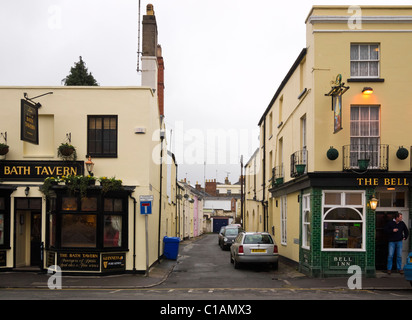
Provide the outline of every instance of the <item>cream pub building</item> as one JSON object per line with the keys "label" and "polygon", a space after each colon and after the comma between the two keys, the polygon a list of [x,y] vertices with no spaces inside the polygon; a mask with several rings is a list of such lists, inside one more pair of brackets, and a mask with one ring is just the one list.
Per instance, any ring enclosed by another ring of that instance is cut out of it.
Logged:
{"label": "cream pub building", "polygon": [[[0,87],[0,109],[2,115],[0,121],[1,142],[9,146],[8,153],[0,157],[0,271],[33,267],[43,269],[58,265],[63,272],[90,273],[126,272],[147,272],[149,266],[156,262],[163,252],[163,235],[174,235],[165,228],[165,221],[175,220],[176,208],[176,166],[173,157],[168,157],[164,130],[162,69],[157,66],[163,65],[157,42],[157,28],[154,13],[151,6],[143,19],[143,74],[141,87],[82,87],[78,86],[38,87]],[[121,187],[107,190],[96,181],[82,192],[70,189],[71,182],[67,177],[87,177],[91,174],[106,181],[121,182]],[[56,149],[62,143],[69,143],[76,147],[77,158],[60,157]],[[151,203],[147,218],[141,212],[140,200],[142,196]],[[86,167],[90,160],[95,165],[90,173]],[[45,181],[50,181],[52,185],[45,191]],[[166,165],[166,157],[173,159],[171,165]],[[53,177],[54,182],[47,179]],[[66,182],[58,182],[66,178]]]}
{"label": "cream pub building", "polygon": [[[411,112],[410,89],[412,85],[411,75],[412,49],[412,6],[313,6],[306,19],[306,45],[292,66],[260,119],[260,147],[246,168],[246,190],[256,196],[252,200],[246,195],[246,213],[250,209],[249,215],[259,205],[258,217],[263,216],[263,224],[247,222],[247,225],[262,226],[274,234],[281,255],[298,263],[301,271],[313,277],[346,276],[350,265],[360,266],[364,275],[372,277],[380,270],[386,270],[387,244],[383,228],[395,212],[402,212],[405,223],[410,227],[412,174],[411,167],[412,128],[410,124]],[[410,238],[403,245],[403,265],[410,248]],[[377,207],[374,211],[370,205],[376,199]],[[260,170],[254,171],[256,161]],[[263,183],[255,183],[247,178]]]}

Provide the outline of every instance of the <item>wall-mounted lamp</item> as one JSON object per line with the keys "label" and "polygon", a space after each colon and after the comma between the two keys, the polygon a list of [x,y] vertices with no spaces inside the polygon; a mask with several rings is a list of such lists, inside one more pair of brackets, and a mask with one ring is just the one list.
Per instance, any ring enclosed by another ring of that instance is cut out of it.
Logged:
{"label": "wall-mounted lamp", "polygon": [[88,159],[89,160],[85,162],[86,168],[90,176],[93,176],[93,170],[94,164],[91,159],[91,156],[89,156]]}
{"label": "wall-mounted lamp", "polygon": [[373,88],[371,87],[364,87],[362,91],[362,94],[366,95],[370,95],[373,94]]}
{"label": "wall-mounted lamp", "polygon": [[372,195],[369,200],[369,205],[371,209],[375,211],[377,207],[378,203],[378,199],[374,196],[376,195]]}
{"label": "wall-mounted lamp", "polygon": [[25,193],[26,198],[28,196],[30,191],[30,187],[27,186],[24,191]]}

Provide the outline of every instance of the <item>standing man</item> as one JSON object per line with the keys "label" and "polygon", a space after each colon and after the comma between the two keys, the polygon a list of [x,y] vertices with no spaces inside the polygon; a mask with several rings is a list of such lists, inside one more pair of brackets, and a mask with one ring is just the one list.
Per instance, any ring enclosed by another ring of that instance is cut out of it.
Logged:
{"label": "standing man", "polygon": [[385,231],[388,235],[388,239],[389,243],[388,250],[387,273],[391,274],[393,259],[394,254],[396,249],[396,261],[397,269],[400,274],[403,274],[402,263],[402,241],[407,239],[409,234],[408,229],[406,225],[402,220],[402,213],[396,213],[394,219],[388,223],[385,227]]}

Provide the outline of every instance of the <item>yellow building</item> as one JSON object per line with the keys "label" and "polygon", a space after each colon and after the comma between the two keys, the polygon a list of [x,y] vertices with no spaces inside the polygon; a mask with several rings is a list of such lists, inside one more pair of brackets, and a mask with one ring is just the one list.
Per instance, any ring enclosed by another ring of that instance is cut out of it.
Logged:
{"label": "yellow building", "polygon": [[[301,271],[313,276],[347,275],[348,266],[358,265],[366,276],[375,276],[376,271],[386,269],[387,244],[382,231],[385,221],[392,219],[394,212],[401,212],[405,222],[409,228],[411,168],[410,154],[412,133],[408,123],[410,99],[407,94],[411,84],[408,63],[411,58],[412,6],[314,6],[306,19],[306,46],[300,53],[260,119],[260,155],[254,157],[262,164],[257,179],[263,181],[254,185],[260,202],[268,205],[268,212],[264,212],[265,230],[274,233],[281,255],[299,263]],[[378,208],[374,211],[369,206],[372,196],[378,199]],[[404,263],[411,244],[404,240],[403,253]],[[246,195],[246,211],[250,206],[250,196]],[[246,175],[246,190],[252,184]],[[246,169],[252,170],[250,163]],[[264,191],[259,191],[261,184]]]}
{"label": "yellow building", "polygon": [[[174,156],[167,153],[162,99],[155,91],[159,74],[156,67],[143,74],[144,87],[0,87],[0,108],[2,116],[0,122],[0,142],[8,145],[8,153],[0,157],[0,270],[34,267],[42,269],[57,265],[64,272],[143,272],[163,255],[163,236],[172,234],[176,217],[176,176],[177,168]],[[145,49],[151,49],[143,56],[152,63],[156,59],[157,43],[156,38],[144,36]],[[74,145],[77,156],[61,154],[57,149],[62,143]],[[148,17],[152,26],[157,33],[155,20],[153,15]],[[93,161],[93,166],[86,166]]]}

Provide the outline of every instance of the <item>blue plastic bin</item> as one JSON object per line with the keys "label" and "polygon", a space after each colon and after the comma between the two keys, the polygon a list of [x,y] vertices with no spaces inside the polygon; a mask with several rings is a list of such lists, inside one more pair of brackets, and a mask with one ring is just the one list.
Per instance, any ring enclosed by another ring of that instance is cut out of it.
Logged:
{"label": "blue plastic bin", "polygon": [[164,255],[167,259],[176,260],[178,255],[179,246],[180,238],[176,237],[169,237],[165,236],[163,240],[164,242]]}
{"label": "blue plastic bin", "polygon": [[412,252],[408,254],[407,261],[407,262],[405,266],[404,267],[404,275],[406,280],[410,282],[412,286]]}

